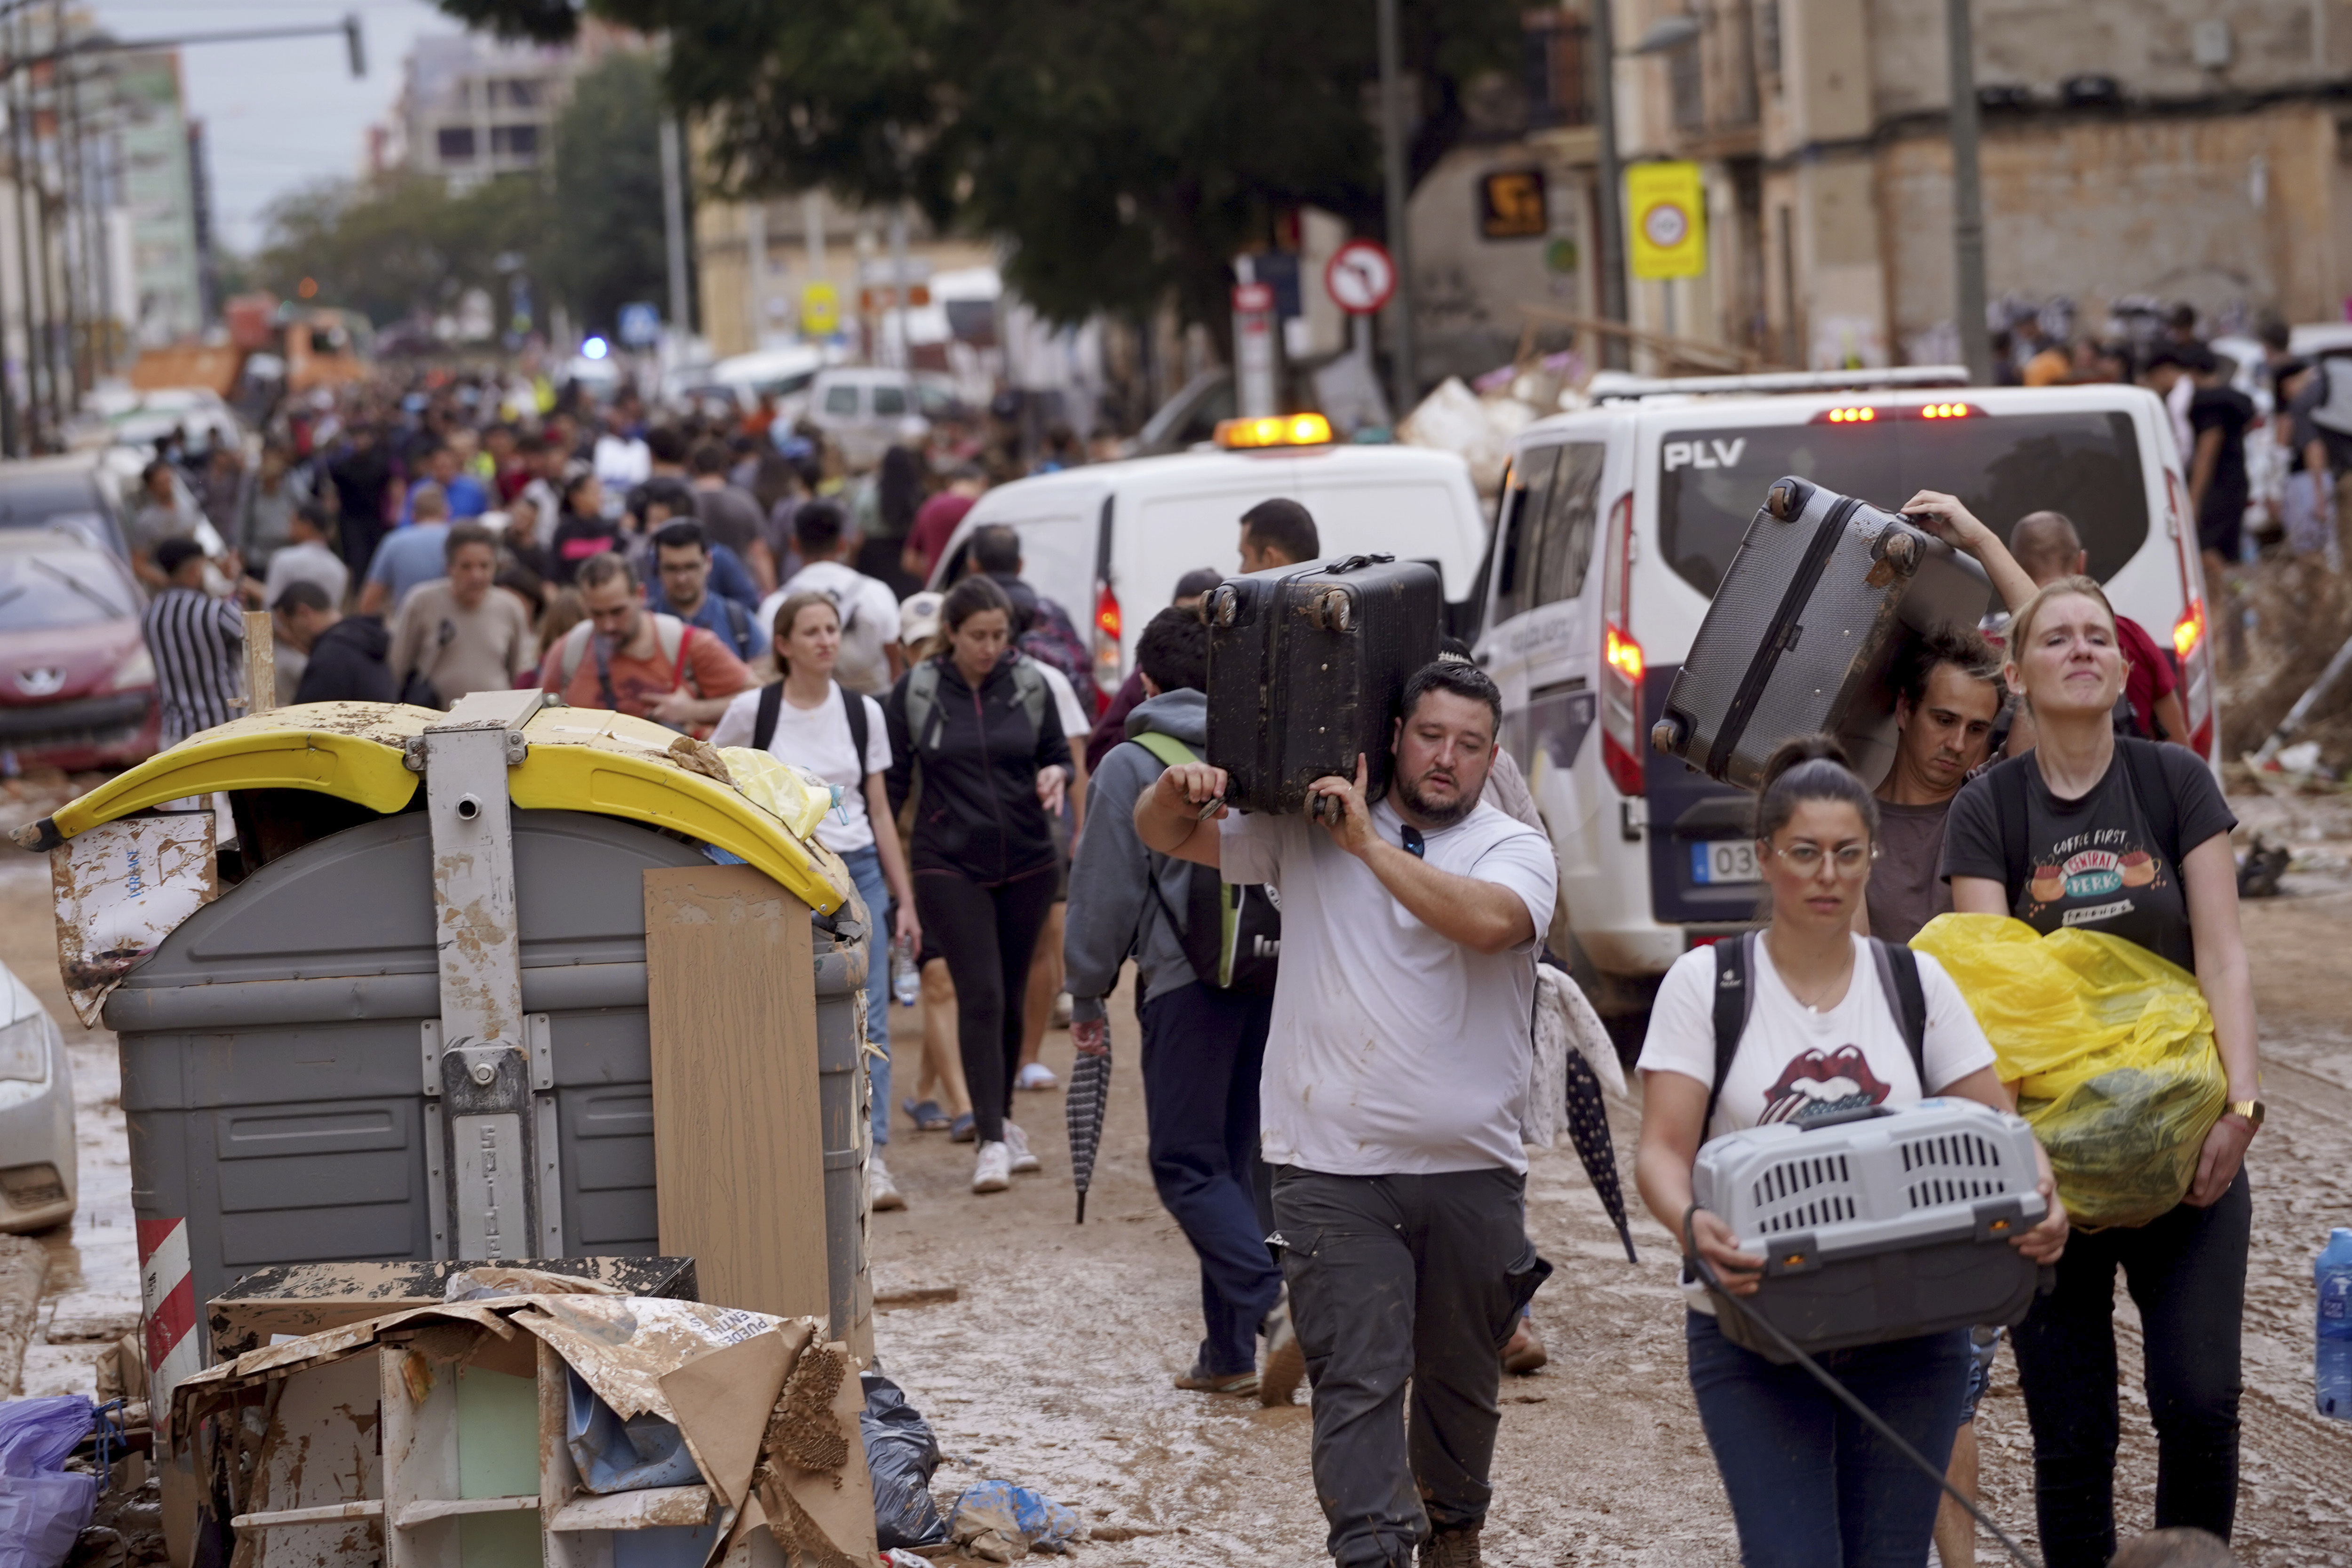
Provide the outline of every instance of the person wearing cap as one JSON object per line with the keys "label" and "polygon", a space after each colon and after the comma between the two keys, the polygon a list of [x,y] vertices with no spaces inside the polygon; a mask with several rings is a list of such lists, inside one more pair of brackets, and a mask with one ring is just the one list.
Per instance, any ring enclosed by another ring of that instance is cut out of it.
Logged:
{"label": "person wearing cap", "polygon": [[[1149,695],[1139,663],[1118,689],[1108,706],[1092,728],[1085,748],[1086,766],[1091,775],[1111,748],[1126,740],[1126,719]],[[1204,567],[1187,572],[1179,581],[1171,605],[1174,607],[1197,610],[1204,596],[1223,580],[1223,574],[1213,568]]]}

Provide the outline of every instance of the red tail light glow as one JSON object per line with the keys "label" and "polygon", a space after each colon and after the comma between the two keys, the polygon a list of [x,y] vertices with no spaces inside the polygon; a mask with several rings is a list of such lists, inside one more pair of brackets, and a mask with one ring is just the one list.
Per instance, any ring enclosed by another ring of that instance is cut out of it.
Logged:
{"label": "red tail light glow", "polygon": [[1643,682],[1645,662],[1642,647],[1631,633],[1631,575],[1636,547],[1633,525],[1633,496],[1629,493],[1620,496],[1609,511],[1601,605],[1604,629],[1603,665],[1600,679],[1601,746],[1604,767],[1613,785],[1624,796],[1641,796],[1645,791],[1644,758],[1641,731],[1643,721]]}
{"label": "red tail light glow", "polygon": [[1122,680],[1121,656],[1122,615],[1119,602],[1109,582],[1100,582],[1090,626],[1095,684],[1102,705],[1106,707]]}
{"label": "red tail light glow", "polygon": [[1606,627],[1605,658],[1608,664],[1626,679],[1638,682],[1643,677],[1644,666],[1643,650],[1638,643],[1614,626]]}
{"label": "red tail light glow", "polygon": [[1114,643],[1121,638],[1121,614],[1118,599],[1107,583],[1100,587],[1095,611],[1095,627],[1104,637]]}
{"label": "red tail light glow", "polygon": [[2177,658],[2186,661],[2201,643],[2206,630],[2206,613],[2202,599],[2192,599],[2173,627],[2172,637]]}

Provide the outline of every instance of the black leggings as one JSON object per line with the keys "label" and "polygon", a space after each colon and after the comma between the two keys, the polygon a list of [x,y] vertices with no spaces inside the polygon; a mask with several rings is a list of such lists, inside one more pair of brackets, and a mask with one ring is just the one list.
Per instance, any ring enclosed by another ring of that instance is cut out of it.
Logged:
{"label": "black leggings", "polygon": [[929,945],[944,956],[956,989],[960,1049],[980,1142],[1002,1142],[1021,1050],[1026,982],[1037,940],[1049,914],[1057,884],[1055,866],[1003,882],[984,885],[947,871],[920,870],[913,878],[918,912]]}
{"label": "black leggings", "polygon": [[2227,1540],[2231,1533],[2238,1480],[2241,1333],[2251,1222],[2250,1183],[2244,1171],[2209,1209],[2180,1205],[2147,1225],[2070,1235],[2053,1293],[2038,1300],[2011,1338],[2035,1445],[2038,1516],[2044,1559],[2051,1568],[2099,1568],[2116,1550],[2112,1489],[2119,1432],[2118,1370],[2114,1323],[2115,1275],[2119,1265],[2142,1319],[2146,1389],[2159,1450],[2154,1526],[2200,1528]]}

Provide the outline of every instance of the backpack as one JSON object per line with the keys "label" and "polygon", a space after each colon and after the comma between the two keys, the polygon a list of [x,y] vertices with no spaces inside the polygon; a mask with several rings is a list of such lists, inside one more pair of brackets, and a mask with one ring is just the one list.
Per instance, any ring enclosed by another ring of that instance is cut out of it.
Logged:
{"label": "backpack", "polygon": [[1053,601],[1039,596],[1028,627],[1014,640],[1018,650],[1041,662],[1051,665],[1069,679],[1080,701],[1089,715],[1098,714],[1103,705],[1094,677],[1092,658],[1066,611]]}
{"label": "backpack", "polygon": [[880,626],[861,620],[856,591],[843,592],[812,584],[786,584],[787,592],[810,592],[821,595],[834,604],[840,625],[840,648],[836,664],[836,680],[846,688],[865,694],[880,696],[890,690],[891,679],[887,643]]}
{"label": "backpack", "polygon": [[[2127,782],[2150,828],[2158,850],[2179,875],[2180,863],[2179,805],[2163,773],[2158,742],[2119,734],[2115,743],[2126,765]],[[2019,757],[1999,765],[1989,775],[2002,846],[2008,906],[2013,910],[2034,869],[2028,840],[2029,802],[2025,768],[2032,765],[2027,757]]]}
{"label": "backpack", "polygon": [[[1753,931],[1716,942],[1717,975],[1714,1009],[1715,1064],[1707,1106],[1700,1124],[1705,1138],[1753,1008],[1754,988],[1748,978],[1754,971],[1754,947],[1761,933]],[[1927,1009],[1916,956],[1908,947],[1892,945],[1874,937],[1868,939],[1883,996],[1887,998],[1918,1078],[1923,1095],[1928,1091],[1923,1048]]]}
{"label": "backpack", "polygon": [[[940,718],[938,699],[940,660],[934,658],[919,663],[906,675],[905,710],[909,743],[919,762],[922,750],[936,746]],[[1045,718],[1055,706],[1053,692],[1041,673],[1023,660],[1016,660],[1012,667],[1017,700],[1034,727],[1041,733]]]}
{"label": "backpack", "polygon": [[[1179,932],[1181,944],[1200,984],[1245,994],[1271,994],[1275,986],[1281,942],[1279,905],[1270,888],[1226,883],[1214,875],[1202,875],[1214,868],[1194,865],[1188,881],[1186,919],[1179,921],[1154,876],[1147,879],[1162,913]],[[1131,741],[1169,767],[1200,761],[1182,742],[1160,732],[1148,732]]]}
{"label": "backpack", "polygon": [[[835,681],[835,689],[842,700],[861,783],[866,771],[868,731],[865,696],[851,692]],[[781,679],[761,689],[756,707],[751,748],[764,752],[769,749],[780,719],[783,684]]]}
{"label": "backpack", "polygon": [[[611,679],[610,662],[613,646],[610,639],[594,637],[593,623],[583,621],[567,633],[559,651],[559,690],[568,689],[593,641],[596,658],[600,698],[607,708],[618,711],[617,698]],[[691,672],[686,658],[688,643],[696,628],[666,613],[650,612],[662,658],[673,666],[672,689],[691,685]]]}
{"label": "backpack", "polygon": [[724,613],[729,629],[728,636],[737,658],[747,662],[752,658],[751,629],[751,613],[738,601],[721,596],[716,596]]}

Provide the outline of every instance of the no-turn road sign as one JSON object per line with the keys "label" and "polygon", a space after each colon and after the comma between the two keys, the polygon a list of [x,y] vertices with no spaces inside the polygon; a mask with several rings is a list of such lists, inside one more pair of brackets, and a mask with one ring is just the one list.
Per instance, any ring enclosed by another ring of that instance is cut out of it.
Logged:
{"label": "no-turn road sign", "polygon": [[1397,280],[1395,264],[1384,247],[1375,241],[1358,237],[1342,246],[1328,262],[1324,277],[1326,291],[1341,310],[1351,315],[1371,315],[1384,308],[1394,293]]}

